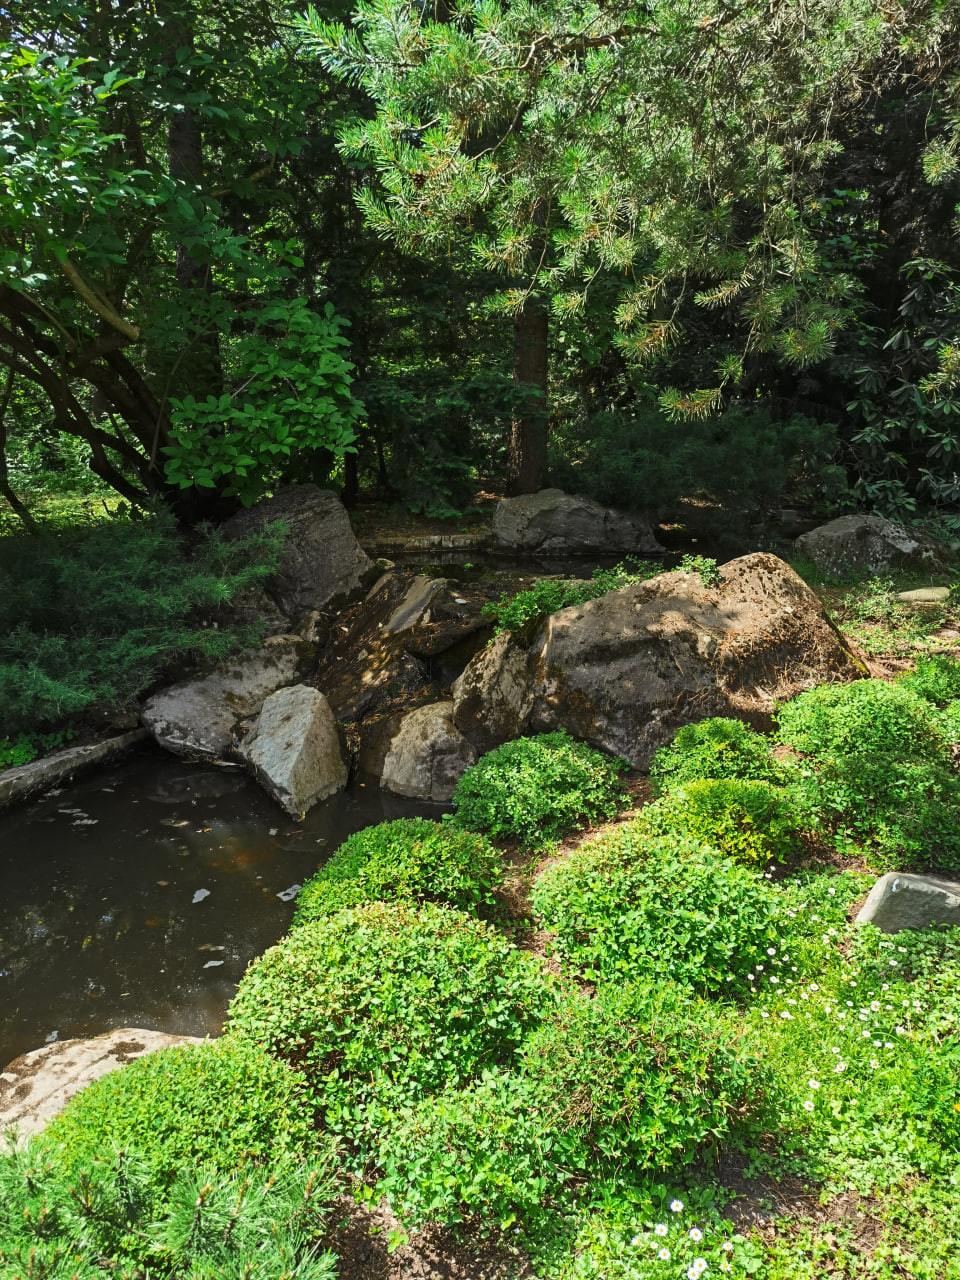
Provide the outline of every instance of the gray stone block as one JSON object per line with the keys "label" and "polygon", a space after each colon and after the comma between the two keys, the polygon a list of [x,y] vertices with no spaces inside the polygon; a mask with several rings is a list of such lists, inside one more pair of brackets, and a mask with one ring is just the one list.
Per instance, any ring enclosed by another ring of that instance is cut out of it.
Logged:
{"label": "gray stone block", "polygon": [[896,933],[903,929],[921,929],[933,924],[960,925],[960,883],[915,874],[889,873],[880,878],[873,887],[854,922],[858,925],[869,923],[888,934]]}

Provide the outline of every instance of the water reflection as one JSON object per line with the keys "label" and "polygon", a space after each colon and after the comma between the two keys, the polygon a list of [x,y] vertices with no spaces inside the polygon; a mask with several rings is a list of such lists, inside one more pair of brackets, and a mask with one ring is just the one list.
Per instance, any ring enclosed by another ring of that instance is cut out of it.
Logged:
{"label": "water reflection", "polygon": [[294,890],[351,832],[384,819],[443,810],[358,786],[315,807],[302,823],[291,820],[239,771],[190,767],[163,753],[150,751],[0,818],[0,1066],[25,1051],[55,1039],[94,1035],[124,1024],[195,1035],[219,1032],[227,1004],[248,963],[284,933],[292,915]]}

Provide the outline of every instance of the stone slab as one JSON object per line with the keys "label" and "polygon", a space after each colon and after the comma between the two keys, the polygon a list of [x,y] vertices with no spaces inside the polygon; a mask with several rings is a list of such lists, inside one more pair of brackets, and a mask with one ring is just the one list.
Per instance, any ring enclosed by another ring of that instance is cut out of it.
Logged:
{"label": "stone slab", "polygon": [[78,1091],[93,1081],[146,1054],[167,1047],[201,1043],[201,1038],[166,1034],[158,1031],[129,1028],[120,1028],[92,1039],[74,1039],[45,1045],[14,1060],[0,1074],[0,1133],[15,1127],[19,1141],[41,1131]]}
{"label": "stone slab", "polygon": [[927,876],[889,872],[876,882],[856,918],[855,925],[870,923],[885,933],[896,933],[903,929],[921,929],[933,924],[960,925],[960,883]]}
{"label": "stone slab", "polygon": [[148,740],[150,735],[145,728],[138,728],[95,744],[71,747],[44,758],[0,772],[0,809],[16,804],[46,789],[57,785],[95,767],[112,762]]}

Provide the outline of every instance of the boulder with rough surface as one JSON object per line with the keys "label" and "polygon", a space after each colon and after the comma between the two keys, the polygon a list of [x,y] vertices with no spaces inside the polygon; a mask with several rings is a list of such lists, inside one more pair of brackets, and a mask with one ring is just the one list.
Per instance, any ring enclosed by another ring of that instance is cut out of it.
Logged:
{"label": "boulder with rough surface", "polygon": [[567,494],[557,489],[544,489],[537,493],[504,500],[495,509],[492,527],[492,541],[500,547],[543,554],[578,554],[594,552],[657,554],[665,549],[655,540],[651,526],[643,517],[604,507],[591,499]]}
{"label": "boulder with rough surface", "polygon": [[465,770],[477,762],[477,752],[452,723],[452,702],[429,704],[408,712],[400,721],[387,749],[382,769],[380,786],[396,794],[447,803],[452,797],[454,789]]}
{"label": "boulder with rough surface", "polygon": [[279,690],[265,699],[256,723],[240,745],[238,753],[261,785],[288,813],[295,816],[304,813],[315,804],[345,787],[348,773],[335,720],[326,698],[315,689],[301,684]]}
{"label": "boulder with rough surface", "polygon": [[944,568],[955,558],[949,549],[878,515],[857,514],[840,517],[798,537],[795,542],[797,552],[813,561],[821,572],[839,577],[851,572],[879,574],[895,569],[904,569],[937,571]]}
{"label": "boulder with rough surface", "polygon": [[288,526],[281,562],[276,572],[266,583],[266,590],[288,619],[295,621],[311,610],[320,610],[336,598],[348,596],[359,589],[375,566],[360,546],[351,527],[348,513],[335,493],[307,484],[285,487],[225,522],[221,530],[227,538],[244,537],[261,530],[268,524],[282,519]]}
{"label": "boulder with rough surface", "polygon": [[712,716],[734,716],[762,726],[768,723],[774,704],[818,683],[856,678],[865,672],[825,615],[817,597],[789,567],[773,555],[759,553],[732,561],[721,569],[719,586],[707,588],[696,573],[678,571],[609,593],[599,599],[558,611],[543,622],[528,642],[504,634],[472,661],[454,687],[454,723],[481,753],[517,735],[566,728],[574,737],[629,760],[635,767],[646,768],[656,748],[670,740],[679,726]]}
{"label": "boulder with rough surface", "polygon": [[298,636],[278,636],[219,665],[212,673],[181,682],[154,695],[143,706],[142,721],[160,746],[184,757],[223,763],[231,760],[235,732],[239,722],[256,714],[267,696],[296,679],[299,666],[309,648]]}
{"label": "boulder with rough surface", "polygon": [[896,933],[903,929],[921,929],[935,924],[960,926],[960,883],[927,876],[889,872],[876,882],[856,918],[855,924],[872,924],[886,934]]}
{"label": "boulder with rough surface", "polygon": [[74,1039],[45,1045],[14,1060],[0,1074],[0,1132],[15,1126],[20,1141],[41,1131],[78,1091],[94,1081],[145,1054],[169,1047],[201,1043],[200,1038],[174,1035],[135,1028],[121,1028],[92,1039]]}

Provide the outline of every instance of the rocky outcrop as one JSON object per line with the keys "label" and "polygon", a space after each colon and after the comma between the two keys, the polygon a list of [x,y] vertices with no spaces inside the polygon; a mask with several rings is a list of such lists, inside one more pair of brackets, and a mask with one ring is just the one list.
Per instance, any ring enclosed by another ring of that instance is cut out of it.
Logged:
{"label": "rocky outcrop", "polygon": [[172,1035],[150,1030],[121,1028],[92,1039],[76,1039],[49,1044],[15,1059],[0,1074],[0,1132],[15,1126],[21,1141],[38,1132],[63,1108],[73,1095],[88,1084],[145,1054],[167,1047],[202,1043],[198,1038]]}
{"label": "rocky outcrop", "polygon": [[346,597],[359,589],[375,566],[357,542],[346,510],[335,493],[309,484],[286,487],[223,523],[222,532],[226,538],[244,537],[262,530],[265,525],[281,520],[288,526],[282,558],[277,571],[266,583],[266,591],[287,618],[295,621],[310,610],[321,610],[339,597]]}
{"label": "rocky outcrop", "polygon": [[257,714],[264,700],[278,689],[295,682],[300,664],[312,651],[298,636],[279,636],[220,665],[211,673],[178,683],[151,697],[144,706],[141,719],[159,745],[181,756],[221,763],[230,762],[235,734],[239,723]]}
{"label": "rocky outcrop", "polygon": [[960,883],[927,876],[897,873],[887,873],[876,882],[855,920],[855,925],[872,924],[886,934],[896,933],[903,929],[922,929],[935,924],[960,926]]}
{"label": "rocky outcrop", "polygon": [[765,726],[776,702],[822,682],[853,679],[864,672],[822,610],[817,597],[789,567],[775,556],[759,553],[735,560],[722,567],[719,586],[707,588],[696,573],[675,571],[554,614],[541,625],[527,644],[504,634],[472,661],[454,687],[454,724],[481,753],[519,734],[565,728],[574,736],[629,760],[635,767],[646,768],[655,749],[669,740],[680,725],[713,716],[734,716]]}
{"label": "rocky outcrop", "polygon": [[936,571],[944,568],[957,558],[949,549],[878,515],[857,515],[840,517],[797,538],[795,544],[797,552],[813,561],[821,572],[836,577],[852,572],[878,574],[894,569],[904,569]]}
{"label": "rocky outcrop", "polygon": [[607,508],[590,499],[567,494],[557,489],[544,489],[537,493],[504,500],[498,504],[493,516],[492,541],[499,548],[539,554],[629,553],[647,555],[660,553],[665,549],[657,542],[649,523],[641,517]]}
{"label": "rocky outcrop", "polygon": [[315,689],[302,685],[280,689],[265,699],[256,723],[240,745],[238,753],[267,792],[292,816],[303,814],[315,804],[345,787],[348,773],[335,720],[326,698]]}
{"label": "rocky outcrop", "polygon": [[386,752],[381,775],[380,786],[399,795],[447,803],[452,797],[455,786],[467,768],[476,763],[477,754],[473,747],[452,724],[452,702],[428,704],[409,712],[402,717]]}

